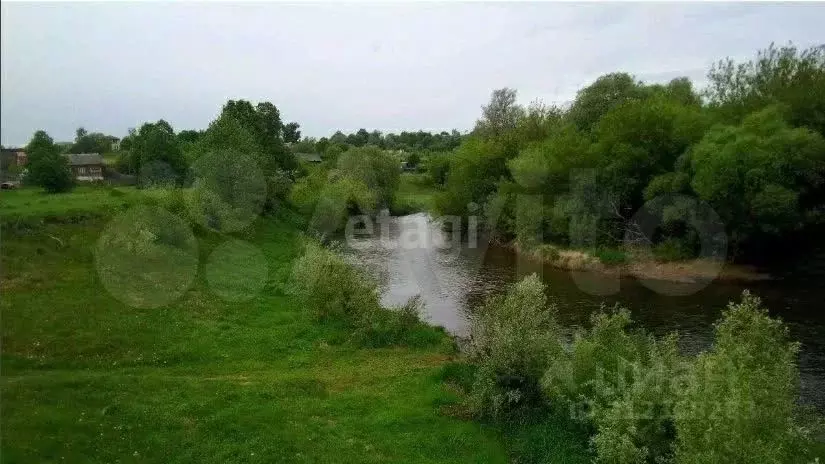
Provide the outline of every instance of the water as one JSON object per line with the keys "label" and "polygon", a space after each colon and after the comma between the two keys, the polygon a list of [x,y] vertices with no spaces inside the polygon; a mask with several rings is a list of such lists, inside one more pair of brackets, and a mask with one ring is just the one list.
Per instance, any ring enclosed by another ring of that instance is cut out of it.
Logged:
{"label": "water", "polygon": [[414,295],[420,295],[426,304],[425,315],[430,323],[442,326],[455,335],[465,336],[468,329],[468,316],[489,294],[500,291],[508,284],[529,273],[538,272],[548,287],[548,294],[556,304],[561,324],[571,330],[587,323],[591,313],[603,303],[609,305],[619,303],[631,310],[635,321],[658,336],[678,330],[682,348],[687,353],[695,353],[707,348],[712,341],[712,326],[730,300],[738,301],[745,287],[762,298],[772,315],[782,317],[789,327],[792,338],[802,343],[799,360],[802,401],[825,412],[825,314],[822,303],[825,299],[825,288],[820,280],[769,282],[735,284],[715,281],[695,293],[687,285],[658,282],[666,291],[653,291],[634,278],[618,278],[588,273],[576,273],[521,259],[509,249],[483,245],[477,248],[468,247],[465,239],[460,247],[444,247],[450,238],[424,213],[392,219],[382,238],[380,226],[372,236],[357,236],[348,243],[348,254],[375,275],[381,284],[383,302],[387,305],[401,304]]}

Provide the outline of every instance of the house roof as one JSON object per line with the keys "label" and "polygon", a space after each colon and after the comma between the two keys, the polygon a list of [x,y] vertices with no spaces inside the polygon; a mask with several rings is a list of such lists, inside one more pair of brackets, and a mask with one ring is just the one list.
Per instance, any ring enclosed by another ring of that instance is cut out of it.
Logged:
{"label": "house roof", "polygon": [[83,153],[79,154],[68,154],[64,155],[68,158],[70,165],[76,166],[85,165],[99,165],[104,164],[103,158],[100,154],[96,153]]}
{"label": "house roof", "polygon": [[322,162],[322,159],[319,154],[313,153],[297,153],[296,156],[302,160],[308,162]]}

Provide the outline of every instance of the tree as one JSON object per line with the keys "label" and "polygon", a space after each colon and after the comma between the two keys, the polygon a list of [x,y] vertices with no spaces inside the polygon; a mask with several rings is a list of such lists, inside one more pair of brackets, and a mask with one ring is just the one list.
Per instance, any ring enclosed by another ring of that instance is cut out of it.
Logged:
{"label": "tree", "polygon": [[720,61],[714,65],[708,73],[709,85],[706,94],[712,107],[726,123],[738,123],[749,114],[773,103],[786,105],[789,123],[794,126],[807,126],[825,137],[825,44],[800,51],[792,44],[778,48],[772,43],[767,49],[758,52],[756,59],[737,64],[729,58]]}
{"label": "tree", "polygon": [[500,136],[509,131],[514,130],[525,113],[523,108],[516,103],[517,91],[509,88],[501,88],[493,91],[490,101],[487,105],[482,106],[483,117],[476,122],[475,132],[483,136],[490,137]]}
{"label": "tree", "polygon": [[49,193],[65,192],[72,189],[74,182],[73,177],[66,158],[59,153],[59,149],[48,134],[42,130],[36,132],[26,148],[28,159],[26,181],[42,187]]}
{"label": "tree", "polygon": [[283,133],[283,138],[285,143],[293,143],[298,142],[301,138],[301,132],[299,129],[300,125],[296,122],[290,122],[284,126]]}
{"label": "tree", "polygon": [[643,98],[647,93],[644,87],[640,82],[636,82],[632,76],[626,73],[611,73],[600,77],[593,83],[579,91],[576,98],[568,112],[569,119],[581,130],[587,131],[594,127],[604,114],[617,105],[628,100]]}
{"label": "tree", "polygon": [[817,133],[805,128],[791,128],[785,120],[780,107],[772,106],[749,116],[738,126],[719,126],[708,132],[690,153],[690,168],[693,173],[691,186],[701,199],[708,202],[721,217],[729,231],[734,251],[765,249],[765,240],[778,239],[789,233],[821,220],[817,213],[825,196],[825,140]]}
{"label": "tree", "polygon": [[76,136],[75,140],[76,142],[78,141],[87,135],[87,132],[85,128],[81,127],[79,127],[76,131]]}
{"label": "tree", "polygon": [[[188,166],[178,143],[178,139],[170,125],[163,119],[155,123],[145,123],[132,137],[131,148],[126,166],[129,171],[142,177],[141,182],[154,182],[150,172],[170,172],[173,178],[169,179],[177,183],[181,182],[188,170]],[[165,167],[159,170],[159,166]]]}
{"label": "tree", "polygon": [[76,140],[74,144],[68,149],[68,153],[105,153],[111,151],[112,143],[112,137],[99,132],[87,133],[85,129],[79,128],[76,133],[81,135]]}
{"label": "tree", "polygon": [[349,177],[363,183],[371,191],[376,193],[376,197],[379,207],[389,207],[392,203],[393,198],[399,182],[400,169],[396,159],[377,147],[368,146],[348,150],[338,157],[338,170],[340,175]]}

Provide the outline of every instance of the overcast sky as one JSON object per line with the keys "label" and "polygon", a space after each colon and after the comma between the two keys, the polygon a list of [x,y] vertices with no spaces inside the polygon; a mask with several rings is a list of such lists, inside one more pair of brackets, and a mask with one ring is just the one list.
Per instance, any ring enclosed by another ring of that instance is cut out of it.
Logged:
{"label": "overcast sky", "polygon": [[627,71],[646,81],[665,81],[682,74],[701,81],[711,63],[722,57],[748,58],[773,41],[808,46],[825,42],[825,7],[814,4],[504,4],[392,4],[310,5],[186,3],[44,4],[2,2],[2,128],[2,145],[25,144],[35,130],[44,129],[58,141],[71,140],[78,126],[119,136],[145,121],[167,119],[177,130],[206,127],[227,99],[269,100],[277,105],[286,121],[299,121],[304,135],[319,136],[363,127],[388,131],[419,129],[470,129],[492,89],[507,86],[517,89],[523,104],[539,97],[547,102],[568,102],[579,88],[606,72]]}

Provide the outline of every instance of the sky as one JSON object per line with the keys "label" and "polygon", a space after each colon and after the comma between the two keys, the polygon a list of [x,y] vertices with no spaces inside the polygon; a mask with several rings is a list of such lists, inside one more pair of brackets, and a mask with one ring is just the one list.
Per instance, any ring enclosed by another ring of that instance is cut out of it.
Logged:
{"label": "sky", "polygon": [[385,131],[470,129],[493,89],[505,87],[517,88],[521,104],[537,99],[562,104],[574,99],[576,91],[607,72],[626,71],[645,81],[660,82],[686,75],[701,85],[711,64],[721,58],[747,59],[773,42],[805,47],[825,43],[825,6],[816,4],[668,3],[497,3],[288,4],[266,3],[3,3],[1,29],[0,142],[5,146],[25,145],[35,130],[44,129],[57,141],[72,141],[77,126],[121,137],[144,122],[165,119],[177,130],[205,128],[228,99],[274,102],[285,121],[298,121],[304,136],[327,136],[339,129],[347,133],[362,127]]}

